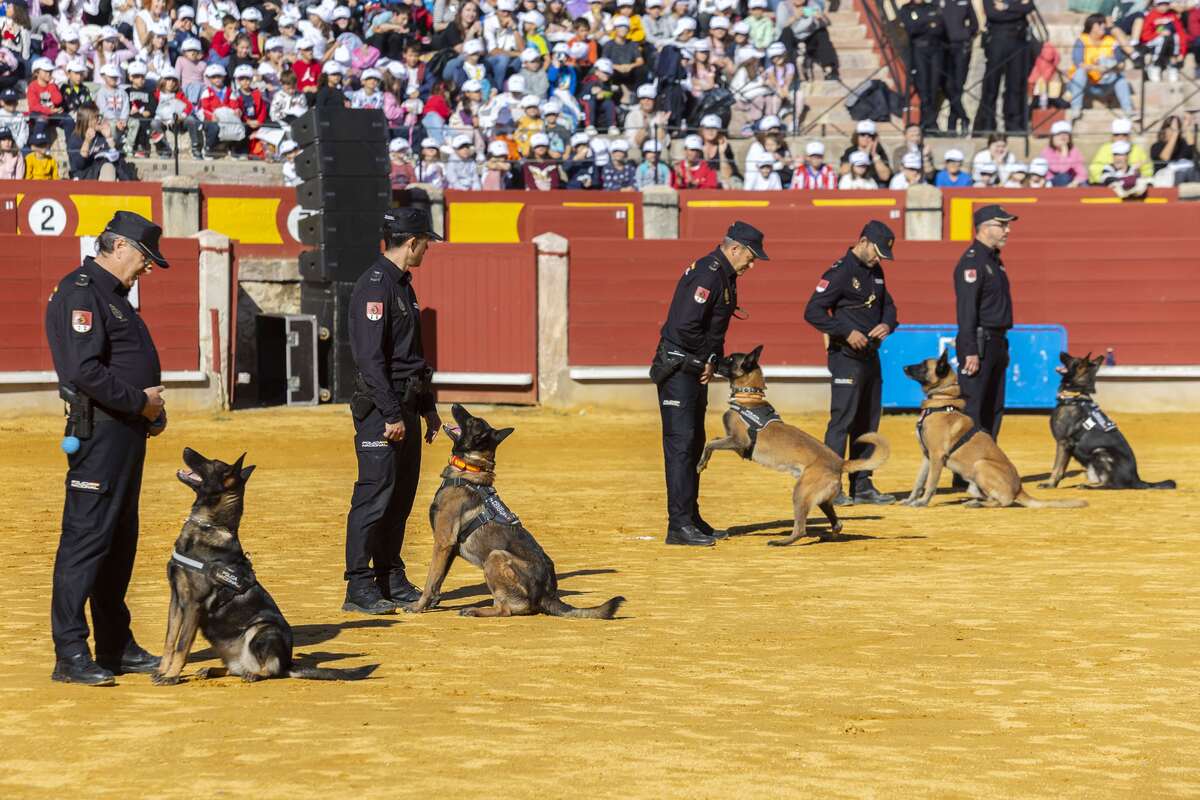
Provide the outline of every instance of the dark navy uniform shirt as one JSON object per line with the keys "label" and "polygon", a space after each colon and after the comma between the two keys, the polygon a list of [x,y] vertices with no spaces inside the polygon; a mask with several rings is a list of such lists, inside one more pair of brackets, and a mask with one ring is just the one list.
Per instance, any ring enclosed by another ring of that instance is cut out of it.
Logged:
{"label": "dark navy uniform shirt", "polygon": [[[403,383],[406,379],[423,375],[428,369],[423,352],[420,324],[420,310],[411,282],[411,273],[400,268],[380,254],[375,261],[356,282],[350,298],[349,327],[352,353],[356,366],[370,389],[372,398],[387,422],[401,421]],[[425,414],[434,409],[432,394],[425,392],[418,399],[418,412]]]}
{"label": "dark navy uniform shirt", "polygon": [[983,5],[988,25],[988,32],[994,35],[1017,37],[1024,37],[1028,29],[1027,17],[1036,9],[1032,0],[1009,0],[1001,4],[1004,8],[998,8],[995,0],[983,0]]}
{"label": "dark navy uniform shirt", "polygon": [[881,322],[894,331],[898,324],[896,307],[886,287],[883,270],[880,266],[869,267],[857,258],[851,249],[825,273],[815,289],[805,309],[805,320],[823,333],[828,334],[833,342],[844,341],[851,332],[856,330],[865,335]]}
{"label": "dark navy uniform shirt", "polygon": [[724,340],[733,313],[737,305],[736,272],[721,250],[717,248],[688,267],[678,283],[669,309],[667,319],[661,330],[662,338],[686,351],[700,362],[724,358]]}
{"label": "dark navy uniform shirt", "polygon": [[160,361],[148,329],[128,299],[129,290],[112,274],[88,257],[81,266],[61,280],[50,297],[46,314],[46,332],[59,382],[72,385],[113,416],[129,418],[139,415],[146,403],[144,388],[161,385]]}
{"label": "dark navy uniform shirt", "polygon": [[1008,330],[1013,324],[1010,284],[998,251],[985,246],[976,239],[968,248],[955,268],[954,277],[957,311],[959,357],[979,354],[976,328]]}
{"label": "dark navy uniform shirt", "polygon": [[909,37],[910,42],[916,46],[938,46],[942,44],[944,29],[944,21],[941,11],[936,5],[929,3],[907,3],[899,13],[900,21]]}
{"label": "dark navy uniform shirt", "polygon": [[946,39],[951,43],[963,43],[971,41],[979,30],[979,23],[971,0],[945,0],[942,12]]}

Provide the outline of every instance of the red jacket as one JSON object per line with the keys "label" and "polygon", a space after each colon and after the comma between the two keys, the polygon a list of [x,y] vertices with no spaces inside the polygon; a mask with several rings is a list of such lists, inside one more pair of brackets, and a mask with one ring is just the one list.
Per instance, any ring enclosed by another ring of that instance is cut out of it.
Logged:
{"label": "red jacket", "polygon": [[1186,51],[1186,46],[1188,38],[1178,14],[1171,9],[1165,13],[1152,9],[1144,16],[1144,24],[1141,34],[1140,40],[1143,44],[1152,41],[1159,33],[1160,28],[1174,30],[1176,41],[1176,55],[1182,57]]}
{"label": "red jacket", "polygon": [[261,124],[267,120],[268,108],[259,90],[253,89],[249,94],[252,112],[247,113],[243,94],[239,91],[231,92],[226,105],[238,111],[241,115],[243,122],[254,120]]}
{"label": "red jacket", "polygon": [[217,108],[227,106],[231,93],[229,87],[222,87],[218,90],[208,83],[203,90],[199,99],[199,105],[202,111],[202,117],[204,121],[214,121],[214,113]]}
{"label": "red jacket", "polygon": [[36,80],[29,82],[27,92],[28,112],[38,114],[49,115],[55,113],[51,108],[56,106],[61,108],[63,102],[61,92],[55,84],[51,83],[41,87]]}
{"label": "red jacket", "polygon": [[[178,91],[174,94],[174,98],[182,103],[184,107],[183,116],[191,116],[194,109],[193,105],[188,100],[182,91]],[[155,98],[157,103],[161,103],[162,97],[162,91],[158,89],[155,93]]]}
{"label": "red jacket", "polygon": [[686,160],[680,162],[672,173],[671,178],[671,186],[678,189],[718,189],[717,173],[711,168],[706,161],[702,160],[693,168]]}
{"label": "red jacket", "polygon": [[321,64],[315,60],[307,62],[298,59],[293,63],[292,68],[297,77],[297,90],[303,92],[310,88],[318,88],[321,71]]}

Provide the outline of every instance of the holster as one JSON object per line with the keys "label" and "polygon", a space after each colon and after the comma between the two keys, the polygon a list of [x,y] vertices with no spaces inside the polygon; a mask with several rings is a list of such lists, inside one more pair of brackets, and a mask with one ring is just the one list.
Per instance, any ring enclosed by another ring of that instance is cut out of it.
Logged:
{"label": "holster", "polygon": [[976,336],[978,355],[981,361],[985,358],[988,345],[988,340],[989,336],[983,327],[976,327]]}
{"label": "holster", "polygon": [[355,390],[350,401],[350,408],[353,418],[358,421],[365,419],[376,406],[371,396],[368,386],[360,373],[355,373]]}
{"label": "holster", "polygon": [[90,397],[64,384],[60,384],[59,389],[60,396],[68,405],[65,435],[74,436],[81,440],[90,439],[93,433],[94,425],[94,403]]}
{"label": "holster", "polygon": [[660,340],[649,371],[649,377],[654,384],[660,385],[681,369],[688,360],[688,354],[678,349],[673,347],[663,340]]}

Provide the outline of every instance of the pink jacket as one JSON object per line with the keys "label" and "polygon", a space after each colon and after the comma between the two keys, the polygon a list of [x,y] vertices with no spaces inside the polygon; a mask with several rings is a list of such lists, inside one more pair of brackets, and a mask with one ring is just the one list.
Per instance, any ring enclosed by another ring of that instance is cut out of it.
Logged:
{"label": "pink jacket", "polygon": [[1074,170],[1075,180],[1086,182],[1087,178],[1087,171],[1084,165],[1082,154],[1073,146],[1065,157],[1052,148],[1048,144],[1039,155],[1046,160],[1049,166],[1049,173],[1048,177],[1053,178],[1053,176]]}

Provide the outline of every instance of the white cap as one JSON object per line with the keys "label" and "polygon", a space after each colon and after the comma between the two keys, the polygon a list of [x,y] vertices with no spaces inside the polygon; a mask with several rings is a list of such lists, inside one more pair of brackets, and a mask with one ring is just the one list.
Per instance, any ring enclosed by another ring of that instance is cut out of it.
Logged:
{"label": "white cap", "polygon": [[367,68],[361,75],[361,80],[374,79],[382,81],[382,73],[377,68]]}
{"label": "white cap", "polygon": [[609,149],[609,143],[606,139],[598,137],[593,137],[589,142],[589,146],[594,153],[607,153]]}
{"label": "white cap", "polygon": [[661,147],[660,143],[652,139],[648,139],[642,144],[642,152],[661,152]]}
{"label": "white cap", "polygon": [[147,73],[147,66],[142,62],[134,61],[127,64],[126,69],[127,74],[131,77],[137,75],[145,76]]}
{"label": "white cap", "polygon": [[497,140],[489,143],[487,150],[489,155],[495,157],[507,157],[509,153],[508,147],[505,142]]}
{"label": "white cap", "polygon": [[1132,132],[1132,122],[1128,119],[1118,118],[1113,121],[1111,127],[1111,131],[1113,135],[1130,135]]}
{"label": "white cap", "polygon": [[333,19],[331,10],[325,9],[319,6],[314,5],[307,8],[307,14],[310,16],[315,16],[323,22],[329,24]]}
{"label": "white cap", "polygon": [[1008,172],[1010,175],[1014,173],[1029,173],[1029,167],[1026,163],[1020,162],[1015,162],[1008,166]]}
{"label": "white cap", "polygon": [[951,148],[946,151],[944,155],[944,161],[956,161],[961,162],[965,160],[963,152],[958,149]]}
{"label": "white cap", "polygon": [[261,63],[256,71],[258,75],[266,77],[269,76],[269,79],[273,81],[278,79],[278,75],[276,72],[274,67],[268,62],[263,62]]}
{"label": "white cap", "polygon": [[823,156],[825,153],[825,147],[823,143],[819,141],[809,141],[805,147],[805,152],[807,156],[815,155],[819,155]]}
{"label": "white cap", "polygon": [[[349,19],[353,16],[351,10],[345,6],[339,6],[334,9],[331,16],[333,20],[344,19]],[[245,14],[243,14],[243,18],[245,18]]]}
{"label": "white cap", "polygon": [[622,138],[618,138],[611,141],[609,147],[611,151],[617,151],[628,152],[630,148],[630,143],[626,140]]}
{"label": "white cap", "polygon": [[195,18],[195,10],[190,6],[185,5],[177,8],[177,18]]}
{"label": "white cap", "polygon": [[323,65],[322,72],[325,74],[341,75],[345,74],[345,67],[339,62],[334,60],[330,60]]}
{"label": "white cap", "polygon": [[589,50],[587,43],[582,41],[579,41],[569,44],[568,51],[571,58],[574,59],[579,60],[587,57]]}
{"label": "white cap", "polygon": [[394,77],[402,77],[405,73],[406,68],[403,62],[393,61],[388,63],[386,70]]}
{"label": "white cap", "polygon": [[274,36],[276,37],[269,37],[264,44],[264,48],[266,51],[277,50],[282,50],[284,46],[284,41],[283,37]]}
{"label": "white cap", "polygon": [[1072,126],[1070,122],[1066,120],[1060,120],[1053,123],[1051,127],[1051,136],[1064,133],[1069,134],[1072,132]]}
{"label": "white cap", "polygon": [[736,0],[716,0],[715,5],[718,10],[725,11],[733,9],[736,4]]}
{"label": "white cap", "polygon": [[904,154],[901,159],[901,166],[909,169],[920,170],[923,164],[922,154],[914,151],[909,151]]}
{"label": "white cap", "polygon": [[[111,63],[102,66],[100,70],[101,76],[114,78],[119,80],[121,77],[121,70],[115,65]],[[222,66],[222,74],[224,70]]]}
{"label": "white cap", "polygon": [[1030,173],[1041,176],[1047,175],[1049,170],[1049,165],[1047,160],[1039,157],[1040,158],[1034,158],[1030,163]]}
{"label": "white cap", "polygon": [[766,53],[767,56],[772,58],[777,56],[786,55],[786,46],[781,42],[776,41],[771,43],[767,48]]}
{"label": "white cap", "polygon": [[566,57],[569,56],[570,49],[566,41],[557,41],[554,45],[551,51],[553,55]]}
{"label": "white cap", "polygon": [[471,146],[473,143],[472,137],[461,133],[460,135],[454,136],[451,142],[452,148],[456,150],[464,147]]}
{"label": "white cap", "polygon": [[352,60],[350,48],[344,45],[338,45],[335,49],[331,60],[339,63],[344,66],[348,66]]}
{"label": "white cap", "polygon": [[32,63],[31,67],[34,72],[43,70],[51,73],[54,69],[54,63],[49,58],[43,57],[37,57]]}
{"label": "white cap", "polygon": [[120,38],[120,35],[116,28],[112,26],[106,26],[102,27],[98,37],[99,40],[113,39]]}
{"label": "white cap", "polygon": [[485,50],[485,46],[483,40],[477,38],[471,39],[464,43],[463,48],[464,54],[480,53],[481,55]]}
{"label": "white cap", "polygon": [[524,93],[526,89],[525,79],[520,75],[512,75],[507,80],[506,87],[509,92],[519,92]]}
{"label": "white cap", "polygon": [[463,92],[482,92],[482,84],[479,80],[469,79],[463,83],[461,88]]}
{"label": "white cap", "polygon": [[389,143],[389,152],[404,152],[410,150],[410,146],[407,140],[400,138],[394,138]]}
{"label": "white cap", "polygon": [[676,38],[686,31],[695,31],[697,27],[696,19],[689,17],[681,17],[676,22],[674,27],[673,34]]}
{"label": "white cap", "polygon": [[69,28],[62,33],[61,38],[64,43],[73,41],[78,43],[80,40],[80,34],[73,28]]}
{"label": "white cap", "polygon": [[285,140],[279,147],[278,151],[279,155],[286,155],[299,149],[295,141],[289,140]]}
{"label": "white cap", "polygon": [[535,10],[526,12],[520,15],[521,24],[531,24],[539,28],[543,26],[545,22],[544,16],[539,12]]}
{"label": "white cap", "polygon": [[634,4],[634,0],[616,0],[616,5],[618,8],[623,7],[632,7]]}
{"label": "white cap", "polygon": [[877,134],[877,127],[874,121],[870,120],[861,120],[856,125],[856,134],[869,134],[873,135]]}
{"label": "white cap", "polygon": [[530,147],[532,148],[540,146],[549,146],[550,142],[548,135],[541,132],[537,132],[532,135],[529,140]]}
{"label": "white cap", "polygon": [[702,117],[698,126],[703,129],[722,129],[724,126],[719,115],[714,114],[707,114]]}
{"label": "white cap", "polygon": [[748,5],[748,9],[766,9],[768,6],[766,0],[749,0]]}
{"label": "white cap", "polygon": [[870,164],[870,158],[867,153],[860,150],[856,150],[850,154],[848,161],[853,166],[866,166]]}
{"label": "white cap", "polygon": [[977,171],[982,174],[993,174],[997,172],[997,165],[993,162],[989,161],[980,163],[976,166]]}
{"label": "white cap", "polygon": [[697,135],[694,134],[686,136],[685,140],[685,149],[690,150],[702,150],[703,146],[702,138]]}
{"label": "white cap", "polygon": [[315,42],[310,38],[306,36],[299,39],[296,45],[297,50],[315,50]]}
{"label": "white cap", "polygon": [[772,115],[765,115],[760,120],[757,127],[759,131],[766,131],[775,128],[782,128],[782,123],[778,116]]}
{"label": "white cap", "polygon": [[[261,12],[258,8],[251,6],[243,10],[240,16],[243,21],[257,21],[261,22],[263,17]],[[346,9],[347,13],[349,17],[349,9]]]}
{"label": "white cap", "polygon": [[[166,66],[159,70],[159,80],[172,79],[179,80],[179,75],[176,69],[171,66]],[[77,71],[83,71],[82,69]]]}
{"label": "white cap", "polygon": [[657,94],[654,85],[650,84],[641,84],[636,91],[636,95],[638,99],[655,99]]}
{"label": "white cap", "polygon": [[540,104],[540,98],[532,94],[525,94],[520,101],[520,105],[523,109],[534,108],[538,108]]}
{"label": "white cap", "polygon": [[596,71],[601,71],[612,75],[614,71],[612,60],[603,57],[596,60],[594,67]]}
{"label": "white cap", "polygon": [[711,45],[708,38],[701,38],[689,41],[686,46],[692,53],[705,52],[711,52]]}
{"label": "white cap", "polygon": [[157,36],[170,37],[170,27],[166,20],[160,20],[147,26],[149,33],[153,36]]}
{"label": "white cap", "polygon": [[571,137],[569,143],[573,147],[583,144],[588,144],[589,138],[587,134],[583,132],[576,132]]}
{"label": "white cap", "polygon": [[713,15],[709,21],[709,30],[720,29],[728,30],[731,25],[729,18],[722,15]]}
{"label": "white cap", "polygon": [[207,77],[212,77],[219,76],[223,77],[227,74],[224,66],[217,64],[210,64],[205,69],[203,74]]}
{"label": "white cap", "polygon": [[523,50],[520,55],[520,59],[523,63],[534,61],[542,57],[540,51],[536,48],[529,47]]}
{"label": "white cap", "polygon": [[421,140],[420,145],[420,149],[439,149],[439,145],[432,137],[426,137]]}
{"label": "white cap", "polygon": [[554,115],[562,113],[562,104],[557,100],[552,98],[541,105],[540,109],[543,115]]}
{"label": "white cap", "polygon": [[734,61],[736,65],[758,60],[762,58],[763,53],[757,49],[752,47],[741,47],[736,50],[734,56]]}
{"label": "white cap", "polygon": [[[86,73],[88,70],[88,66],[84,60],[76,58],[71,60],[68,64],[67,71],[70,72]],[[167,71],[165,68],[163,71],[164,75]]]}
{"label": "white cap", "polygon": [[255,71],[253,67],[248,64],[242,64],[235,68],[234,73],[235,79],[248,78],[252,79],[254,77]]}
{"label": "white cap", "polygon": [[612,23],[613,28],[623,28],[627,29],[630,27],[630,23],[629,19],[623,16],[617,16],[612,19]]}
{"label": "white cap", "polygon": [[516,6],[515,0],[497,0],[496,5],[496,9],[499,11],[504,11],[511,12],[515,10]]}
{"label": "white cap", "polygon": [[1128,155],[1131,150],[1131,144],[1127,141],[1118,141],[1111,144],[1111,151],[1113,155]]}
{"label": "white cap", "polygon": [[656,7],[661,8],[663,7],[663,0],[646,0],[645,7],[648,9]]}
{"label": "white cap", "polygon": [[731,29],[733,34],[749,35],[750,31],[749,24],[745,21],[740,21],[731,27]]}
{"label": "white cap", "polygon": [[[194,51],[201,52],[203,48],[199,39],[193,37],[187,39],[182,43],[181,48],[182,51]],[[188,8],[186,5],[184,8]]]}

